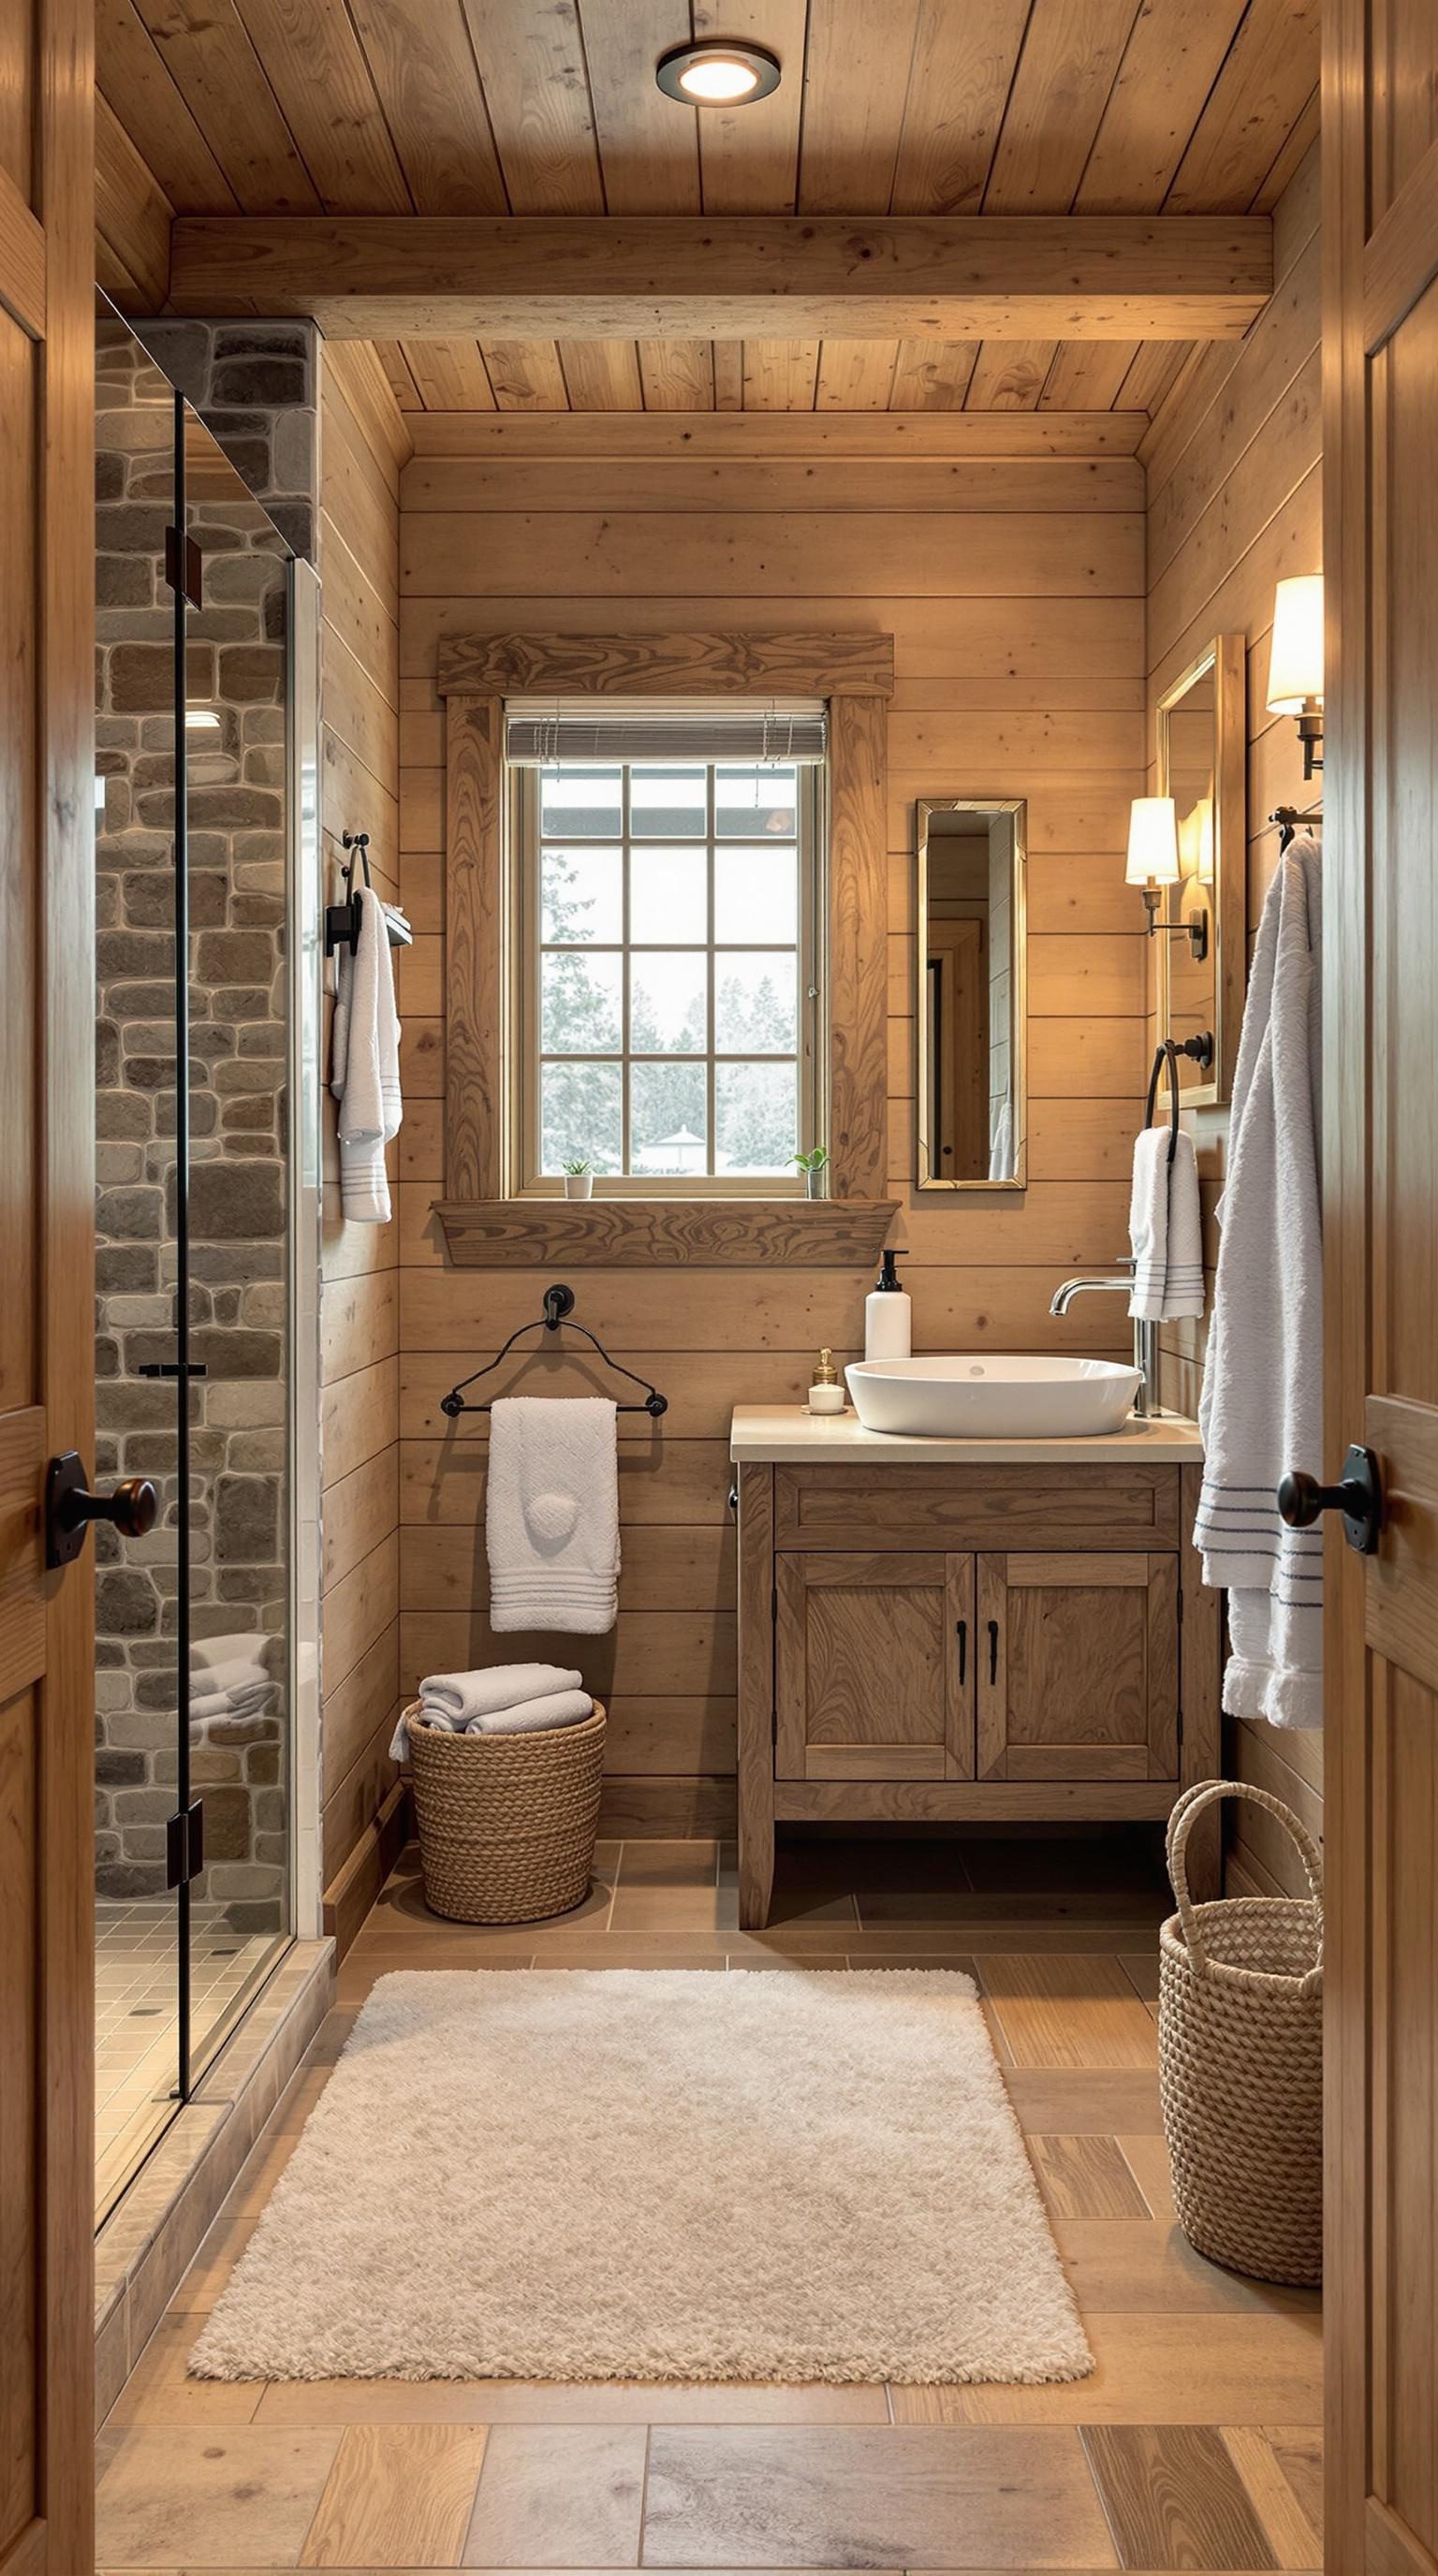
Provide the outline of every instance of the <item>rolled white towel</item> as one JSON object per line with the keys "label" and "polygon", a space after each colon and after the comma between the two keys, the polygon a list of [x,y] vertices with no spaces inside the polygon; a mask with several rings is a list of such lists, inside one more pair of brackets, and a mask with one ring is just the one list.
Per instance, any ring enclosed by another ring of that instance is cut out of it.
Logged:
{"label": "rolled white towel", "polygon": [[192,1688],[211,1693],[218,1691],[240,1691],[253,1688],[263,1689],[270,1686],[273,1677],[265,1665],[253,1657],[236,1658],[214,1665],[192,1666],[191,1677]]}
{"label": "rolled white towel", "polygon": [[580,1671],[541,1663],[524,1663],[433,1675],[421,1681],[419,1694],[426,1716],[436,1723],[448,1719],[457,1729],[466,1726],[474,1719],[514,1708],[522,1703],[582,1687]]}
{"label": "rolled white towel", "polygon": [[499,1735],[552,1730],[579,1723],[592,1715],[594,1704],[590,1695],[582,1690],[568,1690],[529,1701],[511,1709],[487,1714],[470,1722],[464,1730],[467,1734]]}
{"label": "rolled white towel", "polygon": [[192,1670],[204,1669],[212,1671],[234,1661],[263,1664],[266,1654],[276,1641],[265,1631],[242,1631],[225,1633],[193,1640],[189,1651]]}

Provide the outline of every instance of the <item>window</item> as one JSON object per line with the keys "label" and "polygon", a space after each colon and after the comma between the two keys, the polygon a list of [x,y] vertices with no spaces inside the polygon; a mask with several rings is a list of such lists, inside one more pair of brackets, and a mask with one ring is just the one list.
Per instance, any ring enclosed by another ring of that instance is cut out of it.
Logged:
{"label": "window", "polygon": [[794,1157],[817,1137],[818,858],[824,717],[822,703],[795,708],[667,704],[535,709],[513,700],[506,710],[515,880],[518,1175],[521,1189],[557,1191],[566,1165],[587,1162],[601,1195],[773,1195],[800,1191]]}

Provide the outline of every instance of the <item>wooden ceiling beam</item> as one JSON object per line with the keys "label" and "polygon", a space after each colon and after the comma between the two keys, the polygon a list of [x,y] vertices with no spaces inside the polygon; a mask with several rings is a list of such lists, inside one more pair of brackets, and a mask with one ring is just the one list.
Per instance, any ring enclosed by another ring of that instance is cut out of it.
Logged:
{"label": "wooden ceiling beam", "polygon": [[312,316],[331,337],[631,338],[1220,339],[1242,336],[1272,291],[1272,226],[1266,216],[536,218],[327,216],[183,217],[173,226],[171,304],[176,312]]}

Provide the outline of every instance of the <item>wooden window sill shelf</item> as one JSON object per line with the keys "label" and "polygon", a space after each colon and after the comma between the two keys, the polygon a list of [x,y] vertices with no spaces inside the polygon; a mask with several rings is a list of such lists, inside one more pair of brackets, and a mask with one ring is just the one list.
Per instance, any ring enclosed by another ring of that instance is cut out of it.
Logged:
{"label": "wooden window sill shelf", "polygon": [[778,1263],[813,1268],[873,1268],[900,1205],[895,1199],[778,1199],[577,1200],[503,1199],[435,1203],[451,1264],[473,1268],[557,1262],[600,1267],[720,1267]]}

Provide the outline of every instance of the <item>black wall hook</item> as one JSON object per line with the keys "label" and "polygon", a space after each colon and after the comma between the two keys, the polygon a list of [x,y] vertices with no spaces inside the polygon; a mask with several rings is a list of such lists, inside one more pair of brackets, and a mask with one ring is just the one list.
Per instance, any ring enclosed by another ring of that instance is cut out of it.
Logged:
{"label": "black wall hook", "polygon": [[[342,847],[351,854],[342,872],[346,895],[341,903],[324,907],[324,950],[327,958],[343,945],[354,955],[358,952],[362,915],[360,892],[355,882],[356,868],[362,868],[364,887],[369,888],[372,882],[368,855],[369,833],[356,834],[343,832]],[[413,934],[407,923],[389,905],[383,906],[389,944],[393,947],[413,944]]]}

